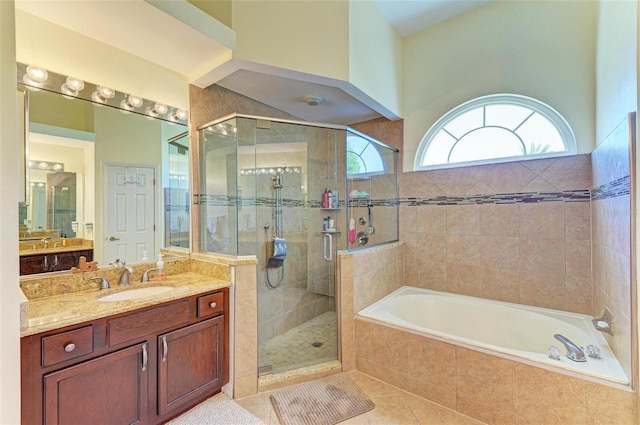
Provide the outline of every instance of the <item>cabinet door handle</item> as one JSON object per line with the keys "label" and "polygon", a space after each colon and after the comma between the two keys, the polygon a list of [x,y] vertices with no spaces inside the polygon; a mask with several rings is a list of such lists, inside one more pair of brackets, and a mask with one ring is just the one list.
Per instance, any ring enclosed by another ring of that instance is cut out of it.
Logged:
{"label": "cabinet door handle", "polygon": [[165,362],[167,357],[168,351],[168,346],[166,336],[163,336],[162,338],[163,350],[163,354],[162,361]]}
{"label": "cabinet door handle", "polygon": [[216,302],[212,302],[208,305],[211,306],[209,307],[213,309],[217,307],[217,303]]}
{"label": "cabinet door handle", "polygon": [[146,343],[142,345],[142,369],[141,369],[143,372],[146,371],[147,367],[148,359],[147,347],[147,343]]}
{"label": "cabinet door handle", "polygon": [[76,346],[73,342],[69,342],[64,345],[64,351],[68,353],[70,353],[74,351],[76,347]]}

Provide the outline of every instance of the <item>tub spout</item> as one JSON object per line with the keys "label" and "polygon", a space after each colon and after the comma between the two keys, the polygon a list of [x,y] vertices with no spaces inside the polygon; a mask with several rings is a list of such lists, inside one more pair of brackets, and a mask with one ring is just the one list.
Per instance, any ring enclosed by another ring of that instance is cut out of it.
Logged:
{"label": "tub spout", "polygon": [[554,337],[558,340],[563,343],[567,350],[567,357],[571,360],[578,362],[586,362],[587,360],[585,355],[583,351],[575,344],[564,336],[560,334],[555,334]]}

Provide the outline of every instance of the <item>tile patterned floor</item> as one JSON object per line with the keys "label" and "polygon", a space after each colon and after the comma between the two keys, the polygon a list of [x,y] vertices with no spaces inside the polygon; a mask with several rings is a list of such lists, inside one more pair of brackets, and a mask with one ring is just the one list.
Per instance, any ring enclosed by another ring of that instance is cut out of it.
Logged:
{"label": "tile patterned floor", "polygon": [[[340,423],[350,425],[481,425],[482,423],[424,399],[401,390],[357,371],[347,373],[349,377],[370,397],[376,406],[374,410]],[[266,425],[280,425],[276,414],[272,407],[269,397],[272,392],[265,392],[247,398],[234,400],[239,404],[254,415],[261,419]]]}
{"label": "tile patterned floor", "polygon": [[[322,314],[282,334],[271,339],[258,347],[260,367],[271,366],[271,371],[265,373],[275,373],[307,366],[313,364],[325,362],[337,359],[337,333],[336,314],[333,310]],[[318,348],[313,343],[322,343]]]}

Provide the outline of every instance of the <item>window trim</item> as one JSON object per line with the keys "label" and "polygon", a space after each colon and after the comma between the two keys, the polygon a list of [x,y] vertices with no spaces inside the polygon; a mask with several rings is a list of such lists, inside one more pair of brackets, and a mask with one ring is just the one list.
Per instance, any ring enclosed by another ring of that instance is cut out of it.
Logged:
{"label": "window trim", "polygon": [[[516,94],[503,93],[482,96],[463,103],[450,110],[438,119],[429,129],[422,138],[418,146],[414,160],[414,171],[419,171],[449,168],[454,168],[475,165],[481,165],[559,157],[571,156],[577,153],[576,139],[572,129],[564,117],[552,107],[534,98]],[[448,124],[459,116],[481,106],[489,106],[498,104],[503,105],[508,104],[525,107],[540,114],[556,127],[567,149],[562,152],[554,152],[542,154],[523,155],[450,163],[426,165],[422,165],[423,159],[433,138]]]}

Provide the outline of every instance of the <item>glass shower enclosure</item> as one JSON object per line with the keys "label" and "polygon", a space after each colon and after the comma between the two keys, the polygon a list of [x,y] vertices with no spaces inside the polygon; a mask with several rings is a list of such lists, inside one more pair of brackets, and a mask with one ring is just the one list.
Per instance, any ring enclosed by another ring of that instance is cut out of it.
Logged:
{"label": "glass shower enclosure", "polygon": [[258,354],[260,375],[280,372],[339,359],[338,330],[336,311],[336,255],[338,251],[398,240],[397,181],[397,150],[347,127],[299,122],[234,114],[198,128],[200,172],[199,190],[200,224],[200,251],[238,256],[255,255],[258,260]]}

